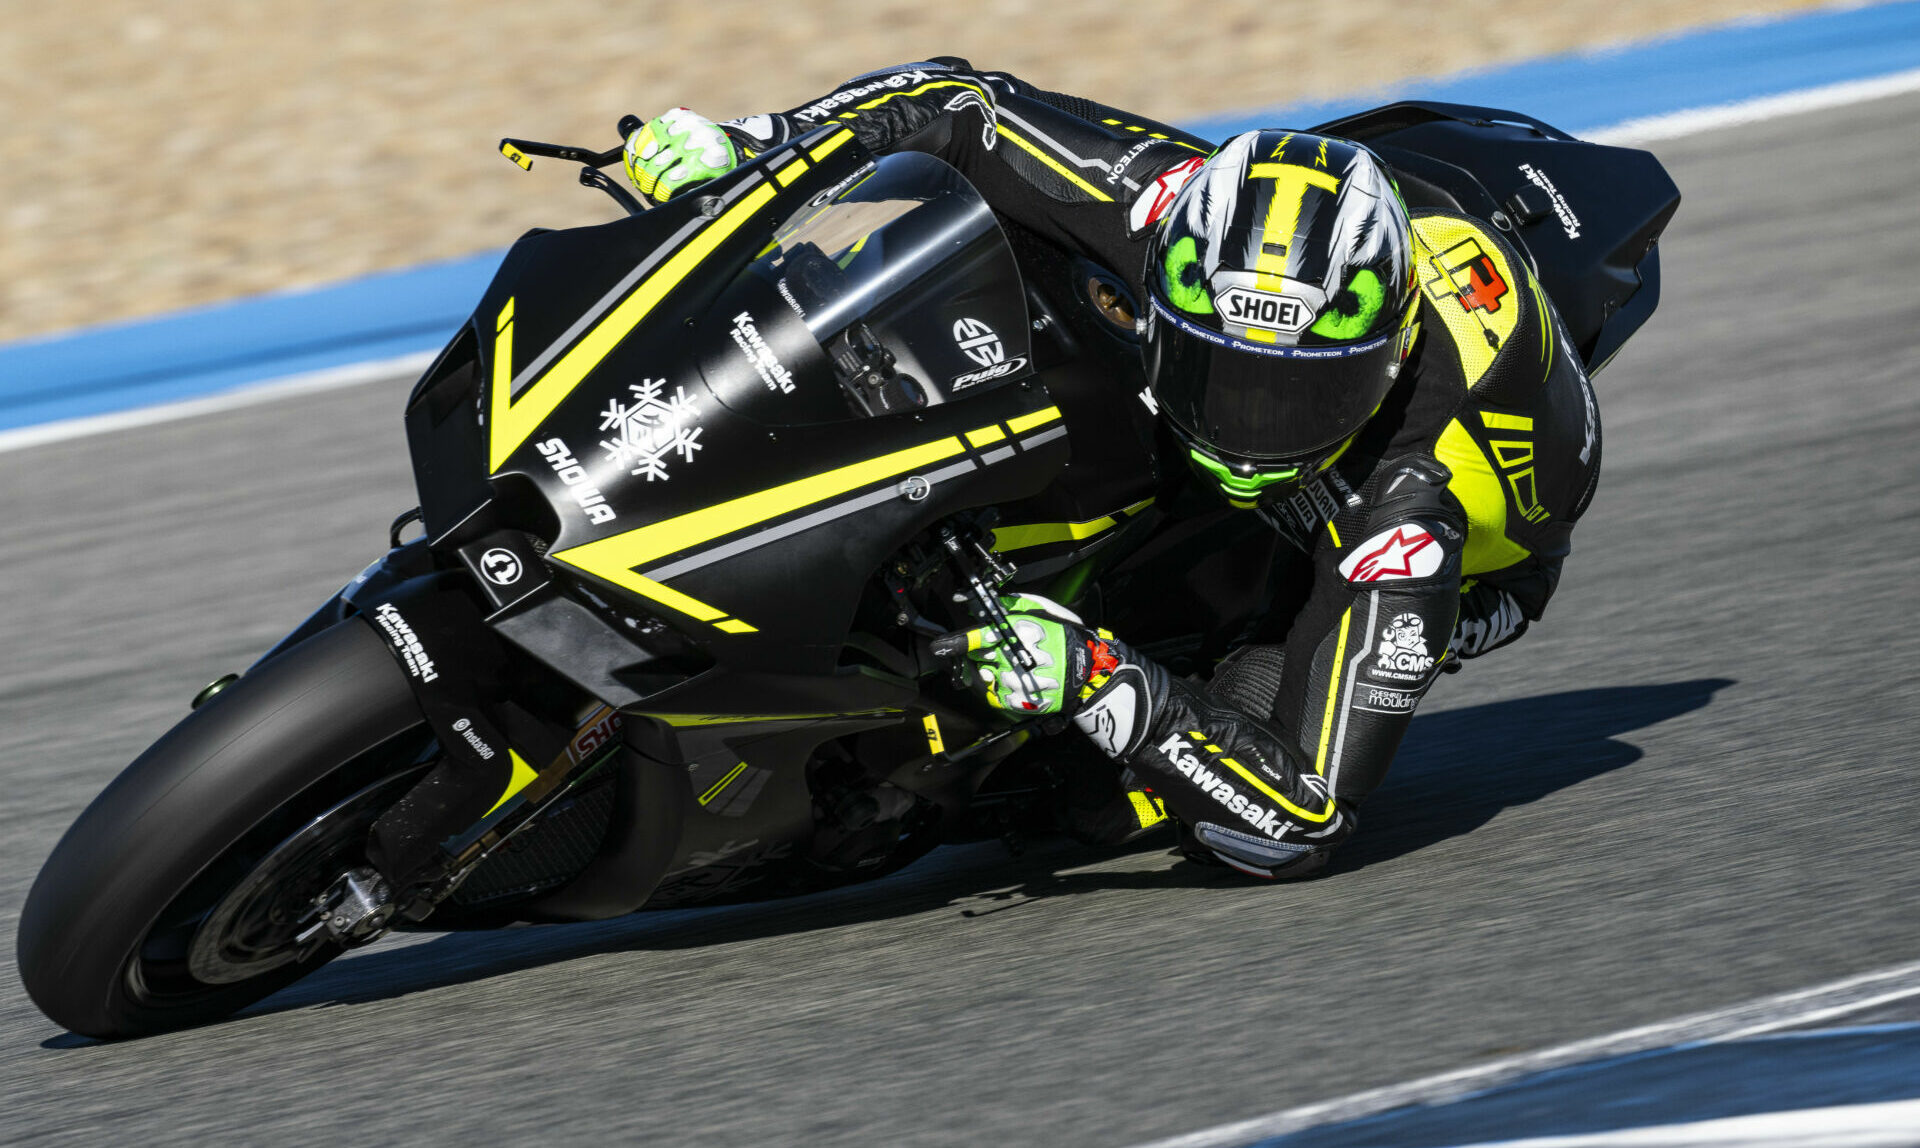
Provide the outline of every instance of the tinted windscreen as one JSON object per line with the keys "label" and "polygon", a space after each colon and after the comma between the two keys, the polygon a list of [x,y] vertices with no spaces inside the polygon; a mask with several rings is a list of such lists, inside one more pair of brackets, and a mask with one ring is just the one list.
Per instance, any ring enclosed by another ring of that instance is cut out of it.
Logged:
{"label": "tinted windscreen", "polygon": [[[1016,379],[1028,371],[1027,315],[1018,267],[990,209],[964,177],[940,160],[916,152],[886,156],[847,183],[810,201],[777,229],[769,246],[743,270],[718,303],[715,312],[751,323],[750,342],[742,343],[741,322],[726,333],[759,372],[774,372],[771,388],[785,393],[787,402],[752,401],[752,414],[763,421],[800,423],[847,417],[847,413],[882,415],[935,405]],[[753,387],[714,386],[731,406],[729,395],[752,396]],[[732,373],[725,346],[709,349],[715,365]]]}

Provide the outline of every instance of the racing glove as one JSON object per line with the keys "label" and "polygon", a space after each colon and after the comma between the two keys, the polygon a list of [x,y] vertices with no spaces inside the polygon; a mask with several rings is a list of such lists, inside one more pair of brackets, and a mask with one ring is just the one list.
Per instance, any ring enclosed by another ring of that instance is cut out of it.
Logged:
{"label": "racing glove", "polygon": [[1000,598],[1011,624],[1011,636],[990,625],[952,636],[965,639],[965,657],[971,662],[976,683],[990,705],[1013,712],[1037,715],[1069,715],[1090,695],[1089,680],[1119,664],[1104,636],[1085,626],[1076,614],[1049,600],[1032,594]]}
{"label": "racing glove", "polygon": [[719,125],[683,107],[669,110],[628,135],[623,161],[630,180],[645,197],[662,204],[686,187],[726,173],[739,164],[740,156],[732,139]]}

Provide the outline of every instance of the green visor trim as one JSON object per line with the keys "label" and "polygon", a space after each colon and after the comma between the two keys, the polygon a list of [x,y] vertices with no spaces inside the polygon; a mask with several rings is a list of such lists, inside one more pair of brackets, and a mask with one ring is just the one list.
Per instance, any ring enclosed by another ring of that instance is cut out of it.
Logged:
{"label": "green visor trim", "polygon": [[1215,310],[1206,288],[1198,254],[1197,244],[1193,236],[1185,236],[1170,246],[1165,257],[1164,264],[1167,298],[1175,306],[1191,314],[1213,314]]}
{"label": "green visor trim", "polygon": [[1242,476],[1224,464],[1197,450],[1189,449],[1189,457],[1202,469],[1213,476],[1219,486],[1231,498],[1252,499],[1268,486],[1294,480],[1301,474],[1299,467],[1289,467],[1267,471],[1261,471],[1249,476]]}
{"label": "green visor trim", "polygon": [[[1334,305],[1328,307],[1311,326],[1311,332],[1325,338],[1344,341],[1358,339],[1367,334],[1380,314],[1385,302],[1386,292],[1377,275],[1370,269],[1362,268],[1354,273],[1344,291],[1335,293]],[[1353,308],[1350,314],[1337,309],[1343,301]],[[1343,299],[1350,291],[1352,299]]]}

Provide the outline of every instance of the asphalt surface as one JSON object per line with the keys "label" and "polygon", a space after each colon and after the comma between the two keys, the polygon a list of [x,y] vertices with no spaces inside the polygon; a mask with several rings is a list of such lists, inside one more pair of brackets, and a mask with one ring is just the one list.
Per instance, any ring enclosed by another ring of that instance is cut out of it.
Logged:
{"label": "asphalt surface", "polygon": [[[1665,246],[1666,295],[1658,316],[1600,381],[1607,469],[1550,616],[1527,640],[1443,680],[1332,876],[1293,887],[1246,886],[1149,848],[1111,857],[1058,846],[1011,860],[997,845],[945,850],[888,882],[795,902],[384,944],[344,960],[228,1024],[132,1043],[101,1046],[60,1032],[26,1002],[8,961],[0,979],[0,1142],[395,1142],[653,1140],[673,1143],[1122,1144],[1235,1119],[1901,962],[1920,955],[1920,850],[1914,765],[1920,394],[1911,382],[1920,244],[1912,134],[1920,97],[1905,97],[1660,145],[1686,200]],[[0,934],[10,937],[33,872],[77,811],[217,673],[242,666],[382,547],[386,520],[413,502],[403,458],[396,382],[0,456],[0,642]]]}

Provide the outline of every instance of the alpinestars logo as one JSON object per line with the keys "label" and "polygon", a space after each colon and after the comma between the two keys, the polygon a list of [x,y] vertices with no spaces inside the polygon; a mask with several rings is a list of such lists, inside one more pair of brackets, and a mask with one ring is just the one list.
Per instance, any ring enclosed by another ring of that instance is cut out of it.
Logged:
{"label": "alpinestars logo", "polygon": [[1204,163],[1203,157],[1194,156],[1167,170],[1142,189],[1129,211],[1129,226],[1136,234],[1157,222],[1166,212],[1179,192]]}
{"label": "alpinestars logo", "polygon": [[1406,681],[1422,679],[1434,666],[1436,660],[1429,654],[1424,635],[1424,620],[1419,614],[1409,612],[1396,615],[1382,631],[1375,661],[1370,668],[1374,676]]}
{"label": "alpinestars logo", "polygon": [[1409,580],[1429,577],[1438,571],[1445,552],[1428,531],[1416,524],[1403,524],[1393,530],[1376,535],[1357,547],[1340,565],[1340,573],[1349,583],[1367,583],[1390,580]]}
{"label": "alpinestars logo", "polygon": [[690,425],[698,415],[696,401],[676,385],[672,397],[663,397],[666,379],[648,379],[628,386],[635,400],[627,404],[613,398],[602,415],[600,430],[615,430],[617,437],[599,443],[617,465],[629,467],[632,475],[645,477],[649,481],[669,481],[668,463],[675,454],[685,463],[690,463],[699,446],[700,427]]}
{"label": "alpinestars logo", "polygon": [[1275,811],[1249,799],[1224,778],[1208,769],[1188,746],[1187,740],[1175,733],[1155,747],[1180,773],[1191,781],[1210,798],[1261,833],[1275,840],[1282,840],[1293,825]]}
{"label": "alpinestars logo", "polygon": [[997,116],[995,108],[976,91],[968,90],[960,93],[951,98],[942,106],[946,112],[956,112],[963,108],[971,106],[977,108],[983,121],[982,144],[985,149],[990,151],[995,148],[998,138]]}

